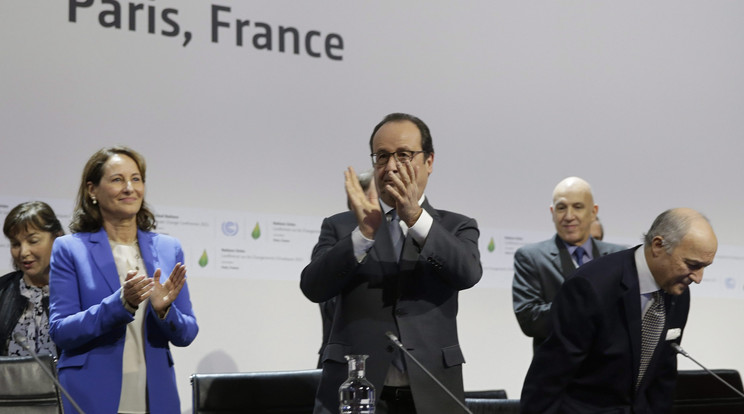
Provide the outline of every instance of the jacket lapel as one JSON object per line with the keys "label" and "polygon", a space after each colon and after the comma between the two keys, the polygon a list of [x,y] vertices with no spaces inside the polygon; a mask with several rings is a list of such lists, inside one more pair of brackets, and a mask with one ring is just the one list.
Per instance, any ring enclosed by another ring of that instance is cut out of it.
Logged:
{"label": "jacket lapel", "polygon": [[425,198],[423,203],[422,204],[422,208],[428,212],[429,214],[433,219],[433,221],[439,221],[440,217],[439,218],[439,213],[429,204],[428,199],[429,198]]}
{"label": "jacket lapel", "polygon": [[[401,273],[406,272],[412,272],[416,267],[419,261],[419,257],[422,247],[418,246],[409,232],[405,237],[402,254],[399,260],[400,268]],[[436,222],[440,220],[438,212],[432,208],[427,199],[426,198],[422,204],[422,208],[432,217],[433,222]]]}
{"label": "jacket lapel", "polygon": [[102,227],[97,233],[90,233],[87,243],[89,250],[98,271],[113,293],[121,287],[121,284],[109,241],[105,230]]}
{"label": "jacket lapel", "polygon": [[576,268],[565,244],[560,237],[556,234],[554,241],[555,241],[555,250],[551,249],[550,255],[551,254],[553,263],[563,276],[565,278],[574,272]]}
{"label": "jacket lapel", "polygon": [[[418,258],[421,247],[415,245],[411,236],[407,234],[404,240],[403,250],[401,257],[397,257],[393,246],[389,229],[389,223],[386,219],[378,230],[375,236],[375,242],[370,252],[370,261],[365,262],[362,266],[378,263],[380,273],[372,273],[369,282],[371,287],[386,286],[386,304],[390,300],[398,297],[406,278],[403,275],[414,271],[419,261]],[[429,204],[426,198],[421,206],[432,216],[433,221],[439,221],[439,214]]]}
{"label": "jacket lapel", "polygon": [[389,223],[386,216],[380,227],[375,235],[375,241],[373,246],[369,252],[371,260],[380,264],[382,268],[382,274],[387,274],[397,268],[397,259],[395,256],[389,229]]}
{"label": "jacket lapel", "polygon": [[593,259],[596,259],[607,253],[601,252],[600,251],[597,244],[597,243],[592,237],[591,241],[592,247],[592,251]]}
{"label": "jacket lapel", "polygon": [[640,292],[638,282],[638,275],[635,263],[634,254],[629,254],[625,262],[621,284],[621,288],[622,302],[624,307],[628,338],[630,343],[633,373],[632,377],[634,382],[638,375],[640,365],[641,345],[641,311]]}
{"label": "jacket lapel", "polygon": [[[146,267],[148,277],[153,277],[155,269],[159,267],[157,253],[154,247],[154,234],[138,230],[138,242],[141,255]],[[162,272],[169,272],[161,275],[161,284],[169,276],[171,269],[161,269]]]}

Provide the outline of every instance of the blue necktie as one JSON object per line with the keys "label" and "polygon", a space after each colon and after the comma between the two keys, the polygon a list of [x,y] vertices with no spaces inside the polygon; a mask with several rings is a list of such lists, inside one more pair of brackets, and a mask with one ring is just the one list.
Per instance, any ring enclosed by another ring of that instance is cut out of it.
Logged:
{"label": "blue necktie", "polygon": [[578,266],[581,266],[584,262],[584,258],[585,250],[583,247],[579,246],[574,251],[574,256],[576,260]]}

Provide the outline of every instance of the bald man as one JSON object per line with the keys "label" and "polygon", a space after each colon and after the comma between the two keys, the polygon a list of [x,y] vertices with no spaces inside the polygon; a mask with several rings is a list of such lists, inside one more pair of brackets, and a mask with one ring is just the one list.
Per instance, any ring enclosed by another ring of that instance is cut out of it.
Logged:
{"label": "bald man", "polygon": [[515,315],[524,334],[533,338],[533,349],[537,348],[548,337],[550,330],[548,319],[553,299],[566,278],[575,271],[577,267],[598,257],[622,250],[622,246],[601,242],[590,237],[590,225],[596,218],[598,207],[594,202],[591,187],[586,181],[578,177],[568,177],[559,182],[554,189],[550,210],[557,234],[552,238],[541,242],[526,245],[516,251],[514,258],[513,303]]}
{"label": "bald man", "polygon": [[707,219],[695,210],[681,208],[666,211],[657,217],[644,237],[644,244],[621,252],[597,259],[580,268],[566,282],[555,298],[551,315],[552,334],[537,350],[525,380],[521,397],[522,414],[599,413],[625,413],[646,414],[671,412],[677,372],[676,353],[670,344],[679,344],[687,321],[690,299],[689,284],[702,282],[704,269],[712,263],[717,250],[717,239]]}

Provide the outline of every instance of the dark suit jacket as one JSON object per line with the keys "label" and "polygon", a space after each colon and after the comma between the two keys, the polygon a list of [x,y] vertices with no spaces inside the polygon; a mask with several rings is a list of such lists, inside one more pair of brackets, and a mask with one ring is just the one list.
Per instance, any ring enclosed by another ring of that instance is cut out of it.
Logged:
{"label": "dark suit jacket", "polygon": [[319,356],[317,368],[322,368],[322,356],[329,339],[335,311],[335,298],[330,299],[330,300],[319,303],[319,305],[322,323],[322,339],[321,346],[318,352]]}
{"label": "dark suit jacket", "polygon": [[[657,347],[641,384],[636,392],[635,385],[639,370],[641,347],[641,306],[638,278],[634,257],[635,248],[595,260],[581,267],[563,286],[555,298],[551,316],[553,331],[545,343],[537,349],[523,386],[521,402],[522,413],[618,413],[653,414],[668,413],[671,407],[677,370],[676,354],[665,337],[669,328],[685,328],[689,307],[689,289],[679,296],[664,295],[666,310],[666,322]],[[679,344],[681,336],[673,341]]]}
{"label": "dark suit jacket", "polygon": [[[339,405],[338,388],[348,376],[345,354],[368,354],[366,375],[380,394],[395,349],[384,333],[392,331],[416,358],[459,398],[464,399],[461,365],[464,361],[457,334],[458,291],[472,287],[480,280],[482,273],[477,242],[479,234],[475,220],[455,213],[433,209],[425,200],[423,207],[434,219],[424,246],[414,246],[408,237],[405,249],[413,248],[418,253],[410,260],[396,261],[387,226],[382,224],[375,237],[375,243],[361,264],[355,258],[350,234],[358,226],[353,212],[340,213],[324,220],[318,242],[313,251],[311,263],[302,271],[301,288],[306,297],[317,303],[336,297],[335,313],[329,340],[322,356],[323,374],[317,395],[315,413],[337,413]],[[460,408],[412,361],[405,357],[415,404],[420,413],[459,412]]]}
{"label": "dark suit jacket", "polygon": [[[533,347],[535,348],[546,340],[550,332],[549,315],[552,301],[566,278],[576,270],[575,266],[563,242],[556,233],[554,238],[540,242],[526,245],[516,251],[514,256],[513,303],[514,311],[521,329],[526,336],[533,337]],[[593,240],[593,255],[595,259],[608,254],[625,249],[618,245]]]}

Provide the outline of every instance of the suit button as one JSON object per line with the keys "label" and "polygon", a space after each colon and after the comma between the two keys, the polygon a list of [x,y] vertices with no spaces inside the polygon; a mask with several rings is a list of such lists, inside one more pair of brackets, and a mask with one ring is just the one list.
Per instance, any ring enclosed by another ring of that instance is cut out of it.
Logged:
{"label": "suit button", "polygon": [[403,309],[397,309],[395,312],[396,315],[401,316],[407,315],[407,311],[406,311]]}
{"label": "suit button", "polygon": [[388,345],[386,348],[386,351],[390,353],[391,353],[395,350],[394,349],[392,345]]}

